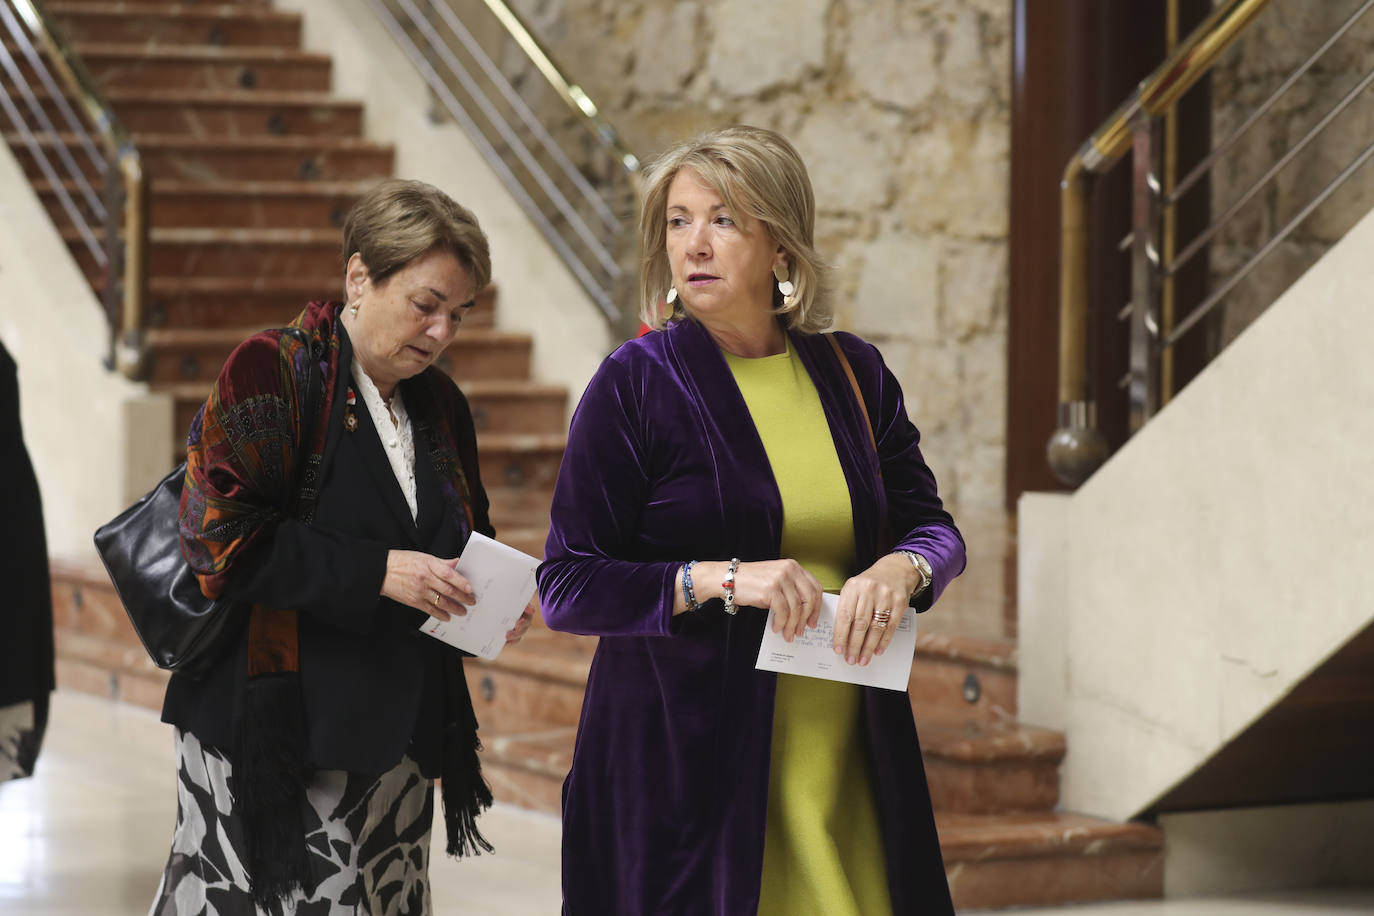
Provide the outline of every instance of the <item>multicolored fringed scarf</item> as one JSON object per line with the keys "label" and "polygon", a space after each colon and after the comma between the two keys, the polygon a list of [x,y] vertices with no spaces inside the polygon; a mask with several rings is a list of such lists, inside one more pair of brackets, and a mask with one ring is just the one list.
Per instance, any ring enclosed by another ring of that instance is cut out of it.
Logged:
{"label": "multicolored fringed scarf", "polygon": [[[230,355],[207,402],[191,426],[180,520],[183,550],[207,597],[217,597],[231,586],[236,563],[287,513],[309,522],[318,497],[339,373],[349,371],[343,363],[341,302],[311,302],[291,325],[306,332],[310,346],[279,330],[258,332]],[[302,814],[312,773],[299,679],[298,612],[253,605],[248,627],[248,675],[237,724],[233,761],[237,798],[247,828],[248,870],[256,902],[271,911],[298,887],[310,890],[311,881]],[[476,829],[475,817],[493,801],[480,772],[475,716],[465,692],[446,697],[442,792],[450,855],[476,854],[492,848]],[[442,373],[432,370],[402,383],[418,436],[424,436],[449,511],[462,523],[464,541],[472,529],[471,498],[453,424],[459,413],[456,388]],[[317,360],[323,381],[316,400],[314,428],[302,429],[311,358]],[[299,480],[293,503],[289,490]]]}

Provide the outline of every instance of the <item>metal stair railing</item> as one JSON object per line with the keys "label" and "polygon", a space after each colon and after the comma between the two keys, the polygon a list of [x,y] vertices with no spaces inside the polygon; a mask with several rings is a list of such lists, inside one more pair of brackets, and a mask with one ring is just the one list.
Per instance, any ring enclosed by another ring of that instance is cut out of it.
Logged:
{"label": "metal stair railing", "polygon": [[[0,64],[8,84],[0,96],[0,105],[18,142],[27,150],[102,276],[100,295],[111,332],[106,366],[134,379],[142,376],[144,364],[143,316],[146,287],[148,180],[138,151],[66,39],[37,0],[2,0],[0,18],[4,40],[0,42]],[[56,125],[40,99],[34,81],[56,108],[62,125]],[[87,162],[99,178],[93,184],[81,163]],[[74,109],[69,97],[78,101],[81,110]]]}
{"label": "metal stair railing", "polygon": [[516,14],[500,0],[367,0],[379,20],[425,80],[440,111],[461,126],[506,187],[616,330],[626,331],[638,311],[630,305],[633,241],[630,231],[639,161],[624,145],[585,92],[563,74]]}
{"label": "metal stair railing", "polygon": [[[1374,155],[1374,142],[1367,146],[1233,271],[1217,280],[1201,302],[1177,325],[1162,309],[1162,290],[1262,191],[1327,129],[1374,81],[1374,69],[1362,77],[1207,226],[1176,253],[1162,241],[1166,218],[1183,197],[1239,146],[1240,140],[1374,8],[1374,0],[1366,0],[1300,65],[1172,188],[1165,186],[1161,173],[1163,119],[1190,88],[1211,71],[1221,56],[1269,4],[1269,0],[1220,0],[1211,13],[1097,130],[1068,163],[1062,182],[1060,297],[1059,426],[1046,448],[1050,465],[1063,481],[1075,486],[1087,479],[1108,457],[1108,445],[1097,427],[1088,329],[1096,314],[1130,322],[1128,371],[1118,384],[1126,393],[1132,434],[1159,411],[1164,395],[1160,371],[1167,354],[1223,302],[1228,295]],[[1132,195],[1131,231],[1117,248],[1130,253],[1131,299],[1124,307],[1093,308],[1088,301],[1089,272],[1087,206],[1092,179],[1108,172],[1131,153]]]}

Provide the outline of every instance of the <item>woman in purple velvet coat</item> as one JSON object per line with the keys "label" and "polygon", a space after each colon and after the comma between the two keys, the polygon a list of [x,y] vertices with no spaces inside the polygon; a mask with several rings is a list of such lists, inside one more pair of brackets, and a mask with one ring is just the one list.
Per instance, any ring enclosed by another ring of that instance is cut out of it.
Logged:
{"label": "woman in purple velvet coat", "polygon": [[813,247],[814,199],[806,169],[790,143],[771,131],[738,126],[708,134],[666,152],[648,177],[642,218],[642,299],[651,322],[665,301],[673,313],[662,328],[618,348],[592,377],[575,415],[554,498],[546,558],[538,573],[543,612],[550,628],[598,636],[563,806],[563,911],[571,916],[941,914],[952,910],[909,698],[902,692],[758,671],[754,666],[765,625],[789,639],[817,624],[822,590],[840,592],[833,648],[848,664],[863,665],[885,650],[903,613],[926,611],[965,564],[965,548],[924,461],[898,384],[874,347],[851,334],[820,334],[830,323],[823,266]]}

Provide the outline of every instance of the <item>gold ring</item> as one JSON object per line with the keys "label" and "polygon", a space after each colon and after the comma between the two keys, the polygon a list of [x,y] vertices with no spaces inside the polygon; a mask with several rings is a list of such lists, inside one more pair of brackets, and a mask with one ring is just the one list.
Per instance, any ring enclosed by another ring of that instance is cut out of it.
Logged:
{"label": "gold ring", "polygon": [[440,603],[441,595],[436,591],[434,594],[433,602],[436,608],[439,607]]}
{"label": "gold ring", "polygon": [[884,628],[888,625],[891,614],[890,610],[881,612],[875,612],[873,616],[873,626],[880,629]]}

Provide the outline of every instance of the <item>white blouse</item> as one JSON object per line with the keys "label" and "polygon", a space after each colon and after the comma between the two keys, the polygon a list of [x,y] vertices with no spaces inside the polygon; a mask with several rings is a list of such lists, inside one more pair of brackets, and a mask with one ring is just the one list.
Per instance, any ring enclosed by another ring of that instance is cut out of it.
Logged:
{"label": "white blouse", "polygon": [[415,475],[415,453],[413,429],[398,386],[392,396],[389,410],[377,387],[355,359],[352,366],[352,375],[383,445],[391,467],[404,495],[413,519],[417,519],[417,495]]}

